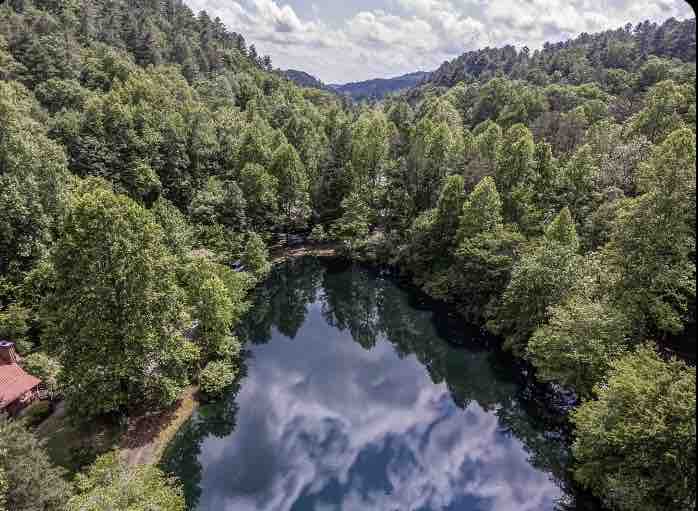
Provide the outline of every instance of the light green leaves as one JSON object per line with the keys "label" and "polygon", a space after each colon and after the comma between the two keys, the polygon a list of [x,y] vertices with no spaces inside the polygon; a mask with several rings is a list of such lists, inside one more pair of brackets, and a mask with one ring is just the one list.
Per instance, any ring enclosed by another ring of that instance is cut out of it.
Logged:
{"label": "light green leaves", "polygon": [[152,465],[143,465],[135,467],[127,467],[117,451],[102,456],[83,474],[79,475],[77,481],[77,495],[68,502],[65,511],[182,511],[186,509],[185,502],[181,488],[171,480],[159,469]]}
{"label": "light green leaves", "polygon": [[686,511],[694,509],[696,504],[696,370],[674,360],[666,362],[660,358],[652,347],[647,346],[614,361],[607,383],[598,384],[594,391],[599,399],[583,404],[573,415],[573,421],[577,429],[577,439],[574,445],[574,454],[579,464],[575,474],[578,480],[605,498],[609,505],[624,511],[659,511],[667,509]]}

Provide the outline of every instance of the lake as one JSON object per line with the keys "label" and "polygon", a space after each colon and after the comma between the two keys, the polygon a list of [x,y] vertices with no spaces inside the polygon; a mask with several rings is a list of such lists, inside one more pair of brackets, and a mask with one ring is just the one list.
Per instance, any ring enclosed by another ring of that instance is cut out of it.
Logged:
{"label": "lake", "polygon": [[590,508],[567,481],[569,454],[566,422],[552,405],[552,394],[538,385],[487,337],[464,325],[446,311],[436,309],[420,296],[397,285],[392,278],[354,266],[307,257],[279,265],[256,293],[254,303],[238,333],[246,348],[242,380],[226,400],[201,407],[169,447],[162,466],[182,479],[190,509],[204,511],[339,511],[368,510],[409,511],[540,511]]}

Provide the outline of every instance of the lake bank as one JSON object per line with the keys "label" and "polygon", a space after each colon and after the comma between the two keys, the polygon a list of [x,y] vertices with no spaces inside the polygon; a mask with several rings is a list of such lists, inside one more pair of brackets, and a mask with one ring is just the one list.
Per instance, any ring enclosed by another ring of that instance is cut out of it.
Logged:
{"label": "lake bank", "polygon": [[193,386],[186,389],[177,402],[171,407],[164,411],[132,418],[120,444],[121,453],[129,466],[149,464],[157,464],[166,448],[182,426],[186,423],[200,406],[200,402],[197,397],[198,388]]}
{"label": "lake bank", "polygon": [[313,244],[304,243],[296,246],[286,247],[273,247],[270,251],[270,259],[273,265],[280,264],[290,259],[308,256],[322,257],[326,258],[331,257],[336,257],[338,254],[339,244],[335,243]]}

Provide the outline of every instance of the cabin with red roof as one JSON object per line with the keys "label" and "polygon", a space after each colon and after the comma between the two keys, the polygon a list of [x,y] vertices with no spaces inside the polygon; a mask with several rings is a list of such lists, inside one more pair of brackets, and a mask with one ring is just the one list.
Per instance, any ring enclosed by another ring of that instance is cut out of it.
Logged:
{"label": "cabin with red roof", "polygon": [[25,372],[19,364],[19,358],[15,350],[14,344],[7,341],[0,341],[0,413],[6,413],[10,415],[15,415],[30,403],[40,397],[40,392],[41,380]]}

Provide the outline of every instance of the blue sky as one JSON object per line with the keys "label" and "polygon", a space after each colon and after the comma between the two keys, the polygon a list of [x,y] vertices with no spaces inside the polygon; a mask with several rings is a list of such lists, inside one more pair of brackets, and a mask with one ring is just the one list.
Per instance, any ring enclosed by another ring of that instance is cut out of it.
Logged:
{"label": "blue sky", "polygon": [[681,0],[353,0],[184,0],[195,12],[204,9],[214,16],[218,16],[233,30],[243,34],[249,42],[256,45],[260,53],[272,55],[275,67],[299,69],[311,73],[327,83],[339,83],[394,76],[418,70],[430,70],[468,50],[510,44],[537,49],[546,41],[553,42],[573,37],[583,32],[594,32],[648,19],[662,21],[669,17],[686,18],[694,15],[689,4]]}

